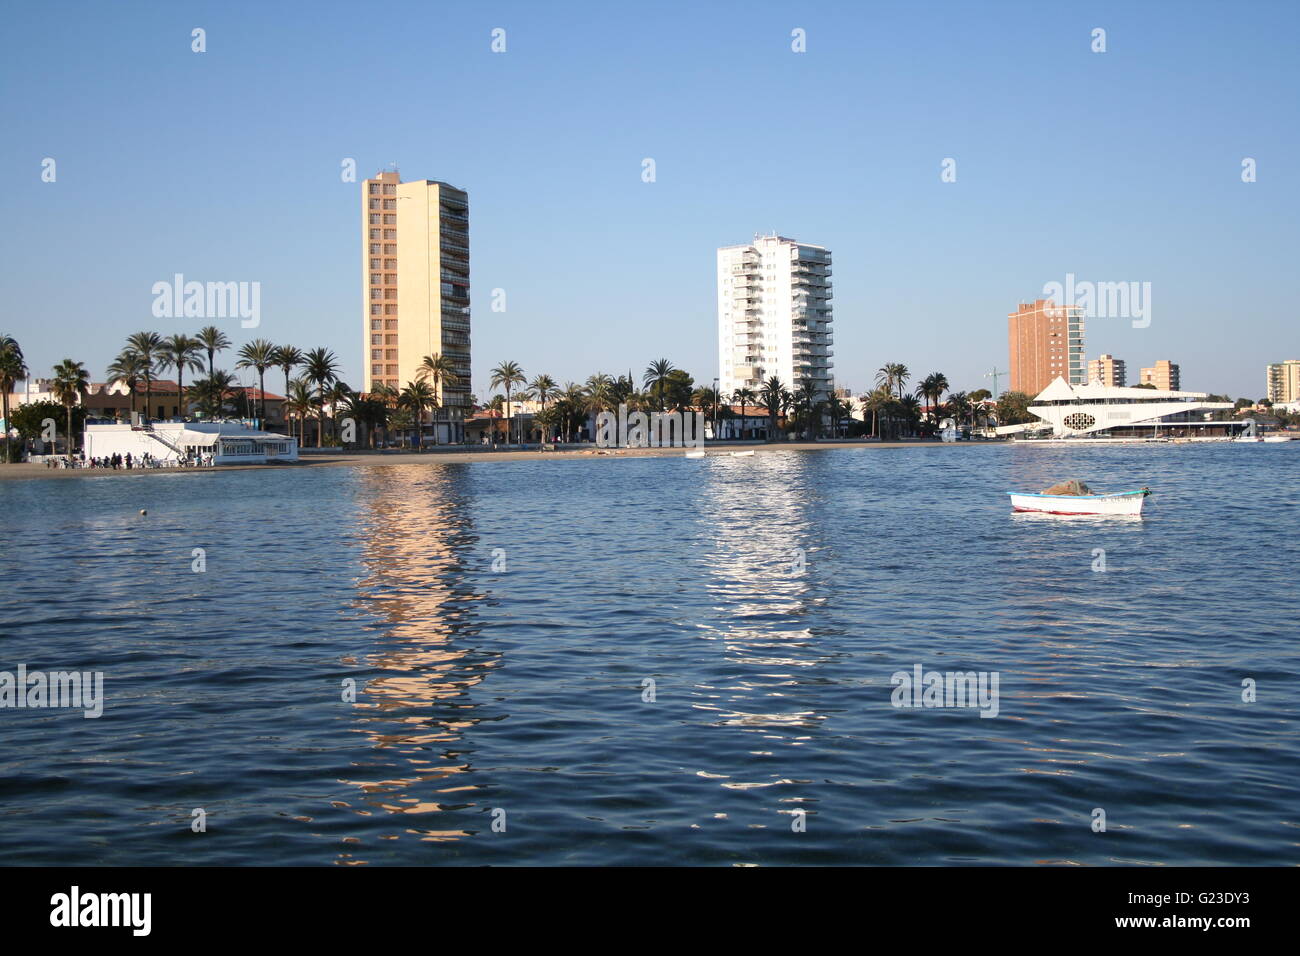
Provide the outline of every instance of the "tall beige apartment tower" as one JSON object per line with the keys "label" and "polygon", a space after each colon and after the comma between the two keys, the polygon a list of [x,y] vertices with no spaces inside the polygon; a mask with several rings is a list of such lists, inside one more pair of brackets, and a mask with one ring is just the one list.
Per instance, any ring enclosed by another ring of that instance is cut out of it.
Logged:
{"label": "tall beige apartment tower", "polygon": [[470,407],[470,313],[468,196],[465,191],[445,183],[426,180],[402,182],[396,171],[379,173],[362,184],[362,231],[365,356],[364,392],[383,385],[399,390],[420,377],[420,368],[426,356],[441,355],[452,361],[456,382],[438,382],[439,408],[432,414],[438,442],[457,442],[463,440],[463,420]]}
{"label": "tall beige apartment tower", "polygon": [[1088,363],[1088,382],[1098,382],[1109,387],[1126,387],[1126,365],[1124,361],[1117,359],[1112,355],[1105,353]]}
{"label": "tall beige apartment tower", "polygon": [[1268,364],[1267,369],[1267,398],[1274,403],[1290,403],[1300,400],[1300,360],[1292,359],[1278,363]]}
{"label": "tall beige apartment tower", "polygon": [[1140,384],[1152,384],[1157,390],[1178,391],[1181,387],[1180,366],[1167,359],[1157,361],[1153,367],[1140,369]]}

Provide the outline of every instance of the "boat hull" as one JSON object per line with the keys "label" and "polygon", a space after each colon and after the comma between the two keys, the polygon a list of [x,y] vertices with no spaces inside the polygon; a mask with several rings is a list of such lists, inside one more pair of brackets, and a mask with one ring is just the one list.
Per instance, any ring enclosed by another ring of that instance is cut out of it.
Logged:
{"label": "boat hull", "polygon": [[1014,511],[1019,512],[1066,515],[1136,516],[1141,514],[1148,492],[1140,491],[1103,495],[1052,495],[1008,493]]}

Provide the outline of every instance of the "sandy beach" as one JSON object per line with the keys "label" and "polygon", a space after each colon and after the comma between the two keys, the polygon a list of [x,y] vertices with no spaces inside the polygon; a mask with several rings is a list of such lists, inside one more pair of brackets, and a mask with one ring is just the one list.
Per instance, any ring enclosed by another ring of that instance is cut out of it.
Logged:
{"label": "sandy beach", "polygon": [[[0,480],[52,478],[59,479],[126,477],[166,474],[202,475],[240,470],[275,470],[345,466],[424,466],[433,464],[538,461],[549,460],[602,461],[655,456],[683,456],[694,449],[669,448],[605,449],[586,447],[551,451],[524,449],[427,450],[419,452],[391,450],[348,453],[306,451],[297,463],[273,465],[258,464],[187,468],[114,470],[102,469],[50,469],[43,463],[0,464]],[[985,442],[944,443],[937,441],[826,441],[822,442],[787,442],[767,444],[733,444],[705,447],[706,457],[729,456],[736,452],[753,451],[759,455],[773,452],[887,449],[918,447],[937,448],[975,447]]]}

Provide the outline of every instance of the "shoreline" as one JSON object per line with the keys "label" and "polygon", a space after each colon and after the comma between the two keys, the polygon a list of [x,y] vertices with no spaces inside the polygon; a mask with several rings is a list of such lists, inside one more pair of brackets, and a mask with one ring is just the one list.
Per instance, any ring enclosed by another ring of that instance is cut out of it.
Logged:
{"label": "shoreline", "polygon": [[[593,447],[567,450],[508,449],[463,451],[367,451],[342,454],[314,453],[301,454],[298,463],[222,465],[210,467],[114,470],[108,469],[49,469],[42,463],[0,464],[0,481],[48,478],[62,479],[147,476],[152,475],[195,475],[254,470],[277,471],[347,466],[408,466],[486,462],[552,461],[598,461],[669,456],[684,457],[687,452],[700,449],[667,448],[597,449]],[[816,451],[977,446],[1002,444],[998,442],[913,441],[863,441],[792,442],[704,446],[706,457],[730,457],[733,452],[750,451],[760,454],[785,451]]]}

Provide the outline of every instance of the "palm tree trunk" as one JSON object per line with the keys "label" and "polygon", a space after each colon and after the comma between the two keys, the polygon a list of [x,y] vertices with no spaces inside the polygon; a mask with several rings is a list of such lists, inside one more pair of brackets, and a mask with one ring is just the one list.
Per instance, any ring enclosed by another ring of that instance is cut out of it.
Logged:
{"label": "palm tree trunk", "polygon": [[265,428],[266,412],[266,402],[264,386],[264,369],[258,368],[259,378],[259,390],[261,394],[261,411],[262,427]]}

